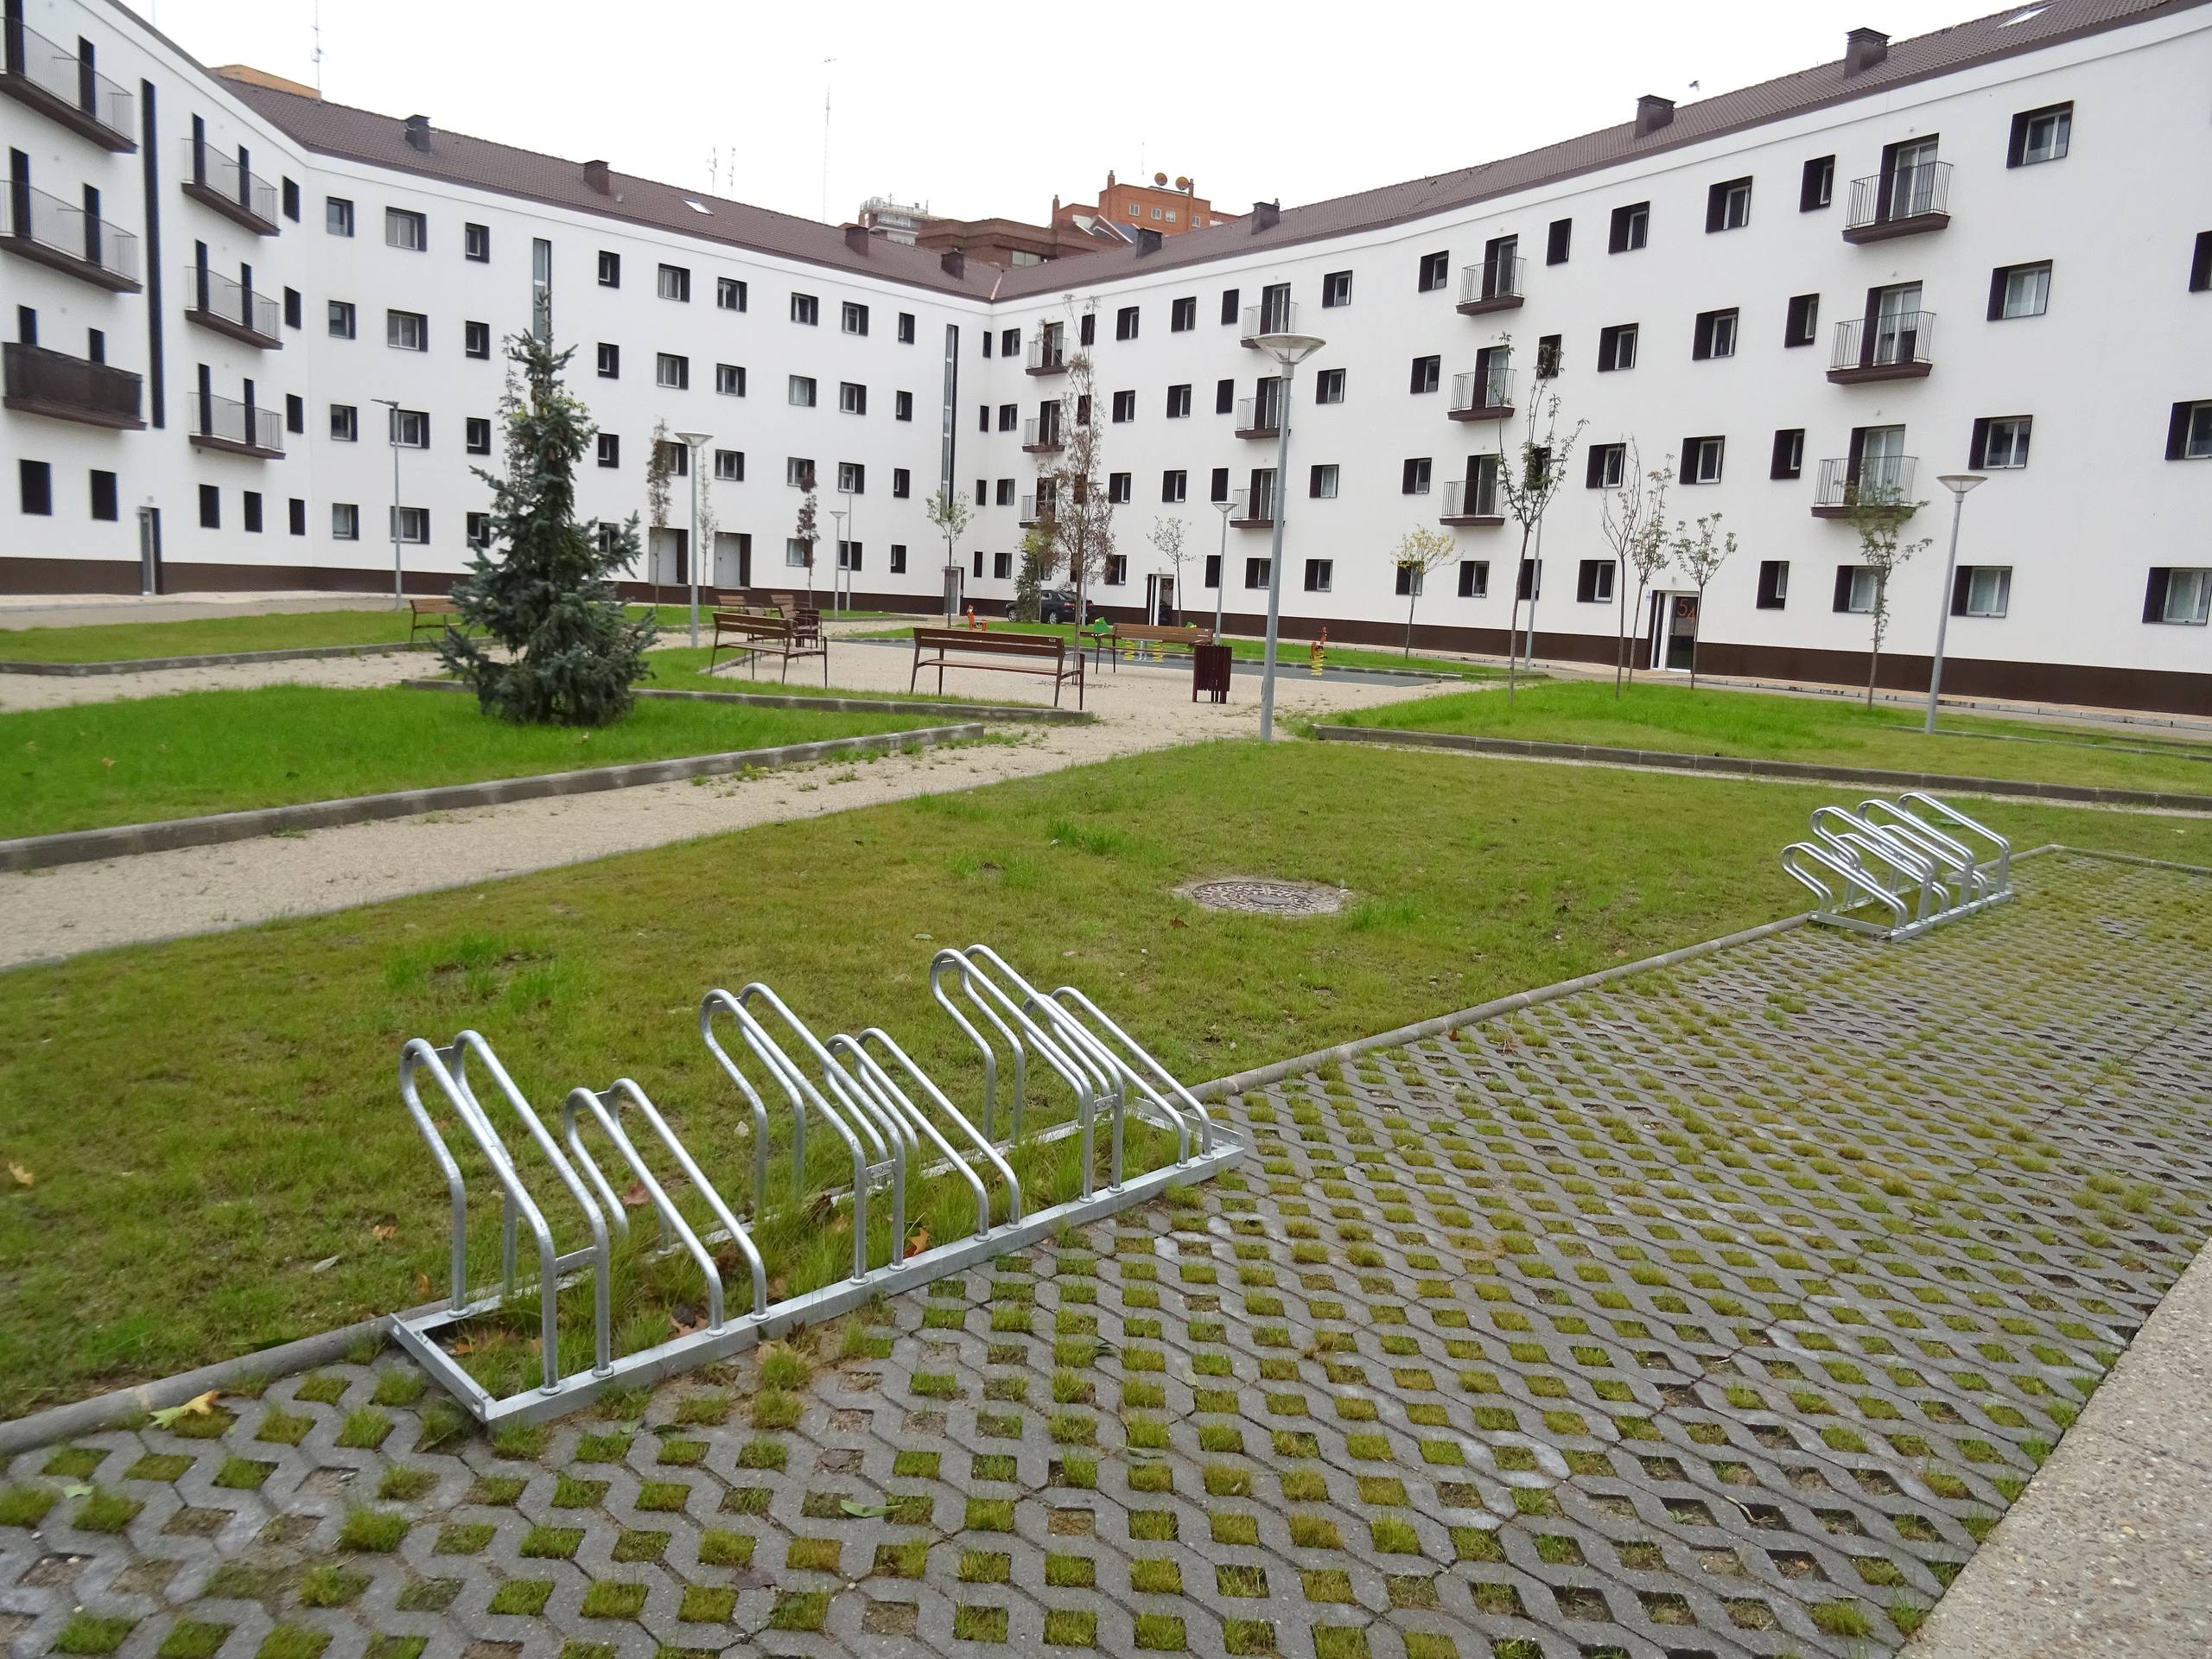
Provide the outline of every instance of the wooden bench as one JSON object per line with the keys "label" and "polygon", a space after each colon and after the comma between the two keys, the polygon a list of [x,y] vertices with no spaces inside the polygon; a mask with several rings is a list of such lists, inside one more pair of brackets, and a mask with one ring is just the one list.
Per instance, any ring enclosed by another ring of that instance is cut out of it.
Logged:
{"label": "wooden bench", "polygon": [[[921,667],[934,666],[938,673],[938,690],[941,695],[947,665],[1050,677],[1054,682],[1054,707],[1059,706],[1062,683],[1072,678],[1077,691],[1078,709],[1082,709],[1084,677],[1083,652],[1058,636],[969,631],[964,628],[916,627],[912,631],[915,652],[910,692],[915,688]],[[951,660],[996,657],[998,661]]]}
{"label": "wooden bench", "polygon": [[408,643],[411,647],[419,633],[425,632],[442,632],[448,628],[462,632],[466,626],[461,622],[461,606],[449,596],[409,600],[410,626]]}
{"label": "wooden bench", "polygon": [[810,645],[799,636],[793,623],[782,618],[757,615],[747,612],[717,609],[714,612],[715,633],[707,672],[711,675],[722,649],[746,657],[753,678],[761,656],[779,657],[783,665],[783,677],[787,683],[789,668],[794,659],[819,656],[823,662],[823,686],[828,686],[827,651],[818,637]]}
{"label": "wooden bench", "polygon": [[1127,642],[1159,647],[1163,653],[1167,647],[1179,647],[1194,652],[1197,646],[1212,643],[1211,629],[1202,626],[1178,626],[1143,624],[1117,623],[1094,641],[1094,652],[1108,654],[1117,665],[1121,644]]}

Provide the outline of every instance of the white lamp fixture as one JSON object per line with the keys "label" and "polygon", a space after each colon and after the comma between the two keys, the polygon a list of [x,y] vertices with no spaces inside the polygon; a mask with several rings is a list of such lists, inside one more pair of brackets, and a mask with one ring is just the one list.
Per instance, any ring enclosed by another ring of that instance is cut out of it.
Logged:
{"label": "white lamp fixture", "polygon": [[688,534],[689,556],[686,560],[689,580],[690,619],[690,643],[694,649],[699,645],[699,593],[698,481],[702,447],[709,441],[711,434],[679,431],[676,435],[688,446],[690,451],[690,525]]}
{"label": "white lamp fixture", "polygon": [[1217,579],[1215,582],[1217,599],[1213,632],[1216,644],[1220,643],[1224,627],[1224,603],[1225,593],[1226,562],[1226,533],[1230,516],[1234,510],[1234,499],[1230,498],[1212,503],[1221,518],[1221,544],[1217,563]]}
{"label": "white lamp fixture", "polygon": [[[1260,736],[1262,742],[1272,741],[1274,690],[1278,638],[1285,519],[1288,490],[1287,458],[1295,366],[1325,346],[1322,338],[1293,333],[1272,333],[1260,334],[1253,343],[1276,360],[1284,371],[1279,413],[1278,453],[1274,482],[1268,612],[1263,656]],[[1227,570],[1221,571],[1224,587]]]}
{"label": "white lamp fixture", "polygon": [[1923,731],[1931,734],[1935,732],[1948,617],[1955,580],[1960,522],[1965,497],[1987,480],[1985,474],[1969,473],[1939,475],[1938,481],[1954,494],[1955,512],[1944,577],[1939,593],[1938,625],[1931,667]]}

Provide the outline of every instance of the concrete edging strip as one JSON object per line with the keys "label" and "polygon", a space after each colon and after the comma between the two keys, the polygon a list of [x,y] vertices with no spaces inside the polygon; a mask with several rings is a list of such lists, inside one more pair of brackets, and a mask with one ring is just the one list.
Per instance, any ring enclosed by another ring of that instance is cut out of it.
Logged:
{"label": "concrete edging strip", "polygon": [[16,659],[0,661],[0,673],[52,677],[78,677],[356,656],[404,653],[418,649],[400,641],[358,645],[341,645],[251,652],[73,663],[51,663]]}
{"label": "concrete edging strip", "polygon": [[2136,806],[2212,813],[2212,796],[1927,772],[1913,772],[1658,750],[1637,750],[1454,734],[1364,727],[1317,726],[1313,733],[1319,741],[1405,746],[1516,758],[1576,761],[1631,768],[1707,772],[1754,779],[1829,782],[1895,788],[1941,789],[1980,795],[2018,797],[2067,804]]}
{"label": "concrete edging strip", "polygon": [[[1036,705],[981,703],[780,693],[728,692],[638,687],[634,692],[639,697],[706,702],[820,712],[853,712],[931,715],[969,721],[1010,721],[1067,724],[1094,723],[1097,715],[1087,712]],[[461,682],[442,679],[401,681],[404,689],[465,692],[470,689]]]}
{"label": "concrete edging strip", "polygon": [[114,857],[233,842],[289,830],[315,830],[557,796],[589,793],[724,774],[749,767],[781,767],[842,756],[890,752],[985,736],[984,724],[971,721],[763,748],[631,763],[0,841],[0,871],[17,872]]}

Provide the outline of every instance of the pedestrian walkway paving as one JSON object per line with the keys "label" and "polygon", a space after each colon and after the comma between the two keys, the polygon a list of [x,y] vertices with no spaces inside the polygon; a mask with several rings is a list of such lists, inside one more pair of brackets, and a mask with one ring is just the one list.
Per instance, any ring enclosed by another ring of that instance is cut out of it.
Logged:
{"label": "pedestrian walkway paving", "polygon": [[1184,1652],[1338,1659],[1670,1659],[1891,1652],[1919,1625],[2190,1260],[2212,1217],[2212,880],[2057,853],[2022,862],[2017,902],[1901,946],[1802,928],[1247,1093],[1230,1109],[1256,1154],[1230,1175],[889,1302],[807,1344],[605,1403],[591,1417],[486,1440],[391,1353],[13,1460],[0,1487],[0,1634],[20,1658],[116,1652],[124,1659],[669,1659],[739,1646],[761,1656]]}

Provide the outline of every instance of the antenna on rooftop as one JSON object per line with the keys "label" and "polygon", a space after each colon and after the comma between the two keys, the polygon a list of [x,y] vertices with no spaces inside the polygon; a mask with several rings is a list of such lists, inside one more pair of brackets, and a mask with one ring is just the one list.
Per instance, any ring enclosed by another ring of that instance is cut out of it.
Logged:
{"label": "antenna on rooftop", "polygon": [[[828,205],[831,110],[830,78],[825,73],[824,118],[820,219],[828,224]],[[833,57],[823,60],[825,68],[837,60]]]}
{"label": "antenna on rooftop", "polygon": [[315,71],[315,85],[318,99],[322,95],[321,67],[323,54],[321,41],[319,0],[315,2],[313,16],[313,45],[312,58]]}

